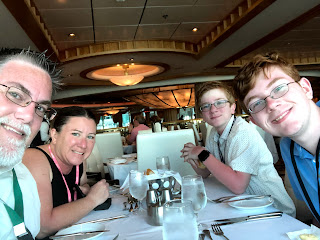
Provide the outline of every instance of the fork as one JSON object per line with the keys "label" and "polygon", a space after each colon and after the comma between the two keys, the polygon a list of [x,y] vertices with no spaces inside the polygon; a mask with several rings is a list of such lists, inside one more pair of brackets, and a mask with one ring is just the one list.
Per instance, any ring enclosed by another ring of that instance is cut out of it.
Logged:
{"label": "fork", "polygon": [[234,197],[237,197],[233,195],[234,196],[226,196],[215,199],[210,199],[208,200],[216,203],[220,203],[226,200],[228,200]]}
{"label": "fork", "polygon": [[229,240],[224,234],[222,230],[219,225],[213,224],[211,226],[214,234],[217,235],[223,236],[226,240]]}

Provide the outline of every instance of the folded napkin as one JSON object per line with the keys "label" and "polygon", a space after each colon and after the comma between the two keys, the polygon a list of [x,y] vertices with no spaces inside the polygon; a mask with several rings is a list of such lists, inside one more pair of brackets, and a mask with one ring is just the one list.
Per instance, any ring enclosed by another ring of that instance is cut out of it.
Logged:
{"label": "folded napkin", "polygon": [[[148,181],[151,180],[166,178],[172,176],[176,179],[176,180],[181,186],[182,180],[182,179],[179,173],[174,171],[166,171],[164,175],[162,176],[159,175],[157,171],[158,170],[151,170],[156,174],[146,175]],[[128,188],[129,188],[129,173],[125,180],[123,184],[120,188],[120,189],[124,190]]]}
{"label": "folded napkin", "polygon": [[313,225],[311,225],[311,228],[307,229],[305,229],[293,232],[289,232],[287,233],[288,237],[292,240],[301,240],[301,238],[299,236],[302,234],[312,234],[318,237],[319,240],[320,238],[320,229]]}

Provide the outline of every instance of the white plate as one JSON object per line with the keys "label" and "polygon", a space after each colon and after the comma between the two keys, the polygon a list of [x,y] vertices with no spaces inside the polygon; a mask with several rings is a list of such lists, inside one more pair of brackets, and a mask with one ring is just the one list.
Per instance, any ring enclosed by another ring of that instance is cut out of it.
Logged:
{"label": "white plate", "polygon": [[121,156],[124,158],[137,158],[137,153],[133,153],[131,154],[127,154]]}
{"label": "white plate", "polygon": [[[256,199],[247,200],[232,202],[228,203],[230,206],[235,208],[242,209],[251,209],[264,208],[269,206],[273,204],[274,201],[272,197],[264,197],[266,198]],[[245,196],[239,196],[229,199],[230,200],[235,200],[244,198],[246,197],[255,196],[257,195],[247,195]]]}
{"label": "white plate", "polygon": [[[58,235],[68,234],[82,232],[101,231],[105,230],[105,229],[104,225],[97,223],[89,223],[85,224],[81,224],[69,227],[61,230],[57,232],[55,236]],[[67,240],[75,240],[90,239],[94,239],[94,238],[99,236],[105,232],[101,232],[99,233],[95,233],[82,235],[65,237],[64,237],[60,239]]]}
{"label": "white plate", "polygon": [[113,164],[123,164],[127,162],[127,159],[115,158],[116,159],[112,159],[110,162]]}

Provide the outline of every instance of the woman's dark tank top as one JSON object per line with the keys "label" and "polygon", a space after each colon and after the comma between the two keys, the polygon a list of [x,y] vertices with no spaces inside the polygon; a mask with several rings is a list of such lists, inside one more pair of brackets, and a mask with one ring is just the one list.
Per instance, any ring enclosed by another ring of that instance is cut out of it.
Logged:
{"label": "woman's dark tank top", "polygon": [[[68,203],[68,196],[66,187],[60,172],[59,170],[52,159],[45,151],[40,148],[36,147],[33,147],[43,152],[47,158],[50,164],[52,170],[53,176],[51,183],[52,187],[53,207],[56,207],[66,203]],[[71,171],[68,175],[64,175],[65,178],[71,193],[72,201],[74,201],[74,188],[76,176],[76,166],[74,166]],[[80,179],[83,173],[83,162],[79,167],[79,179]]]}

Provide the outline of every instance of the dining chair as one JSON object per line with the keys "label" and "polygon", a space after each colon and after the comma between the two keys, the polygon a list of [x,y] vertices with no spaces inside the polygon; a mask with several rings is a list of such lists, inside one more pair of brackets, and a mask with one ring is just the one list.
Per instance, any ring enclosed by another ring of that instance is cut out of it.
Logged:
{"label": "dining chair", "polygon": [[104,163],[107,158],[109,158],[122,157],[123,153],[123,147],[120,132],[110,132],[106,133],[96,134],[96,143]]}
{"label": "dining chair", "polygon": [[187,125],[188,128],[193,130],[195,139],[196,141],[196,145],[198,146],[202,146],[203,144],[198,131],[196,126],[193,122],[189,122]]}
{"label": "dining chair", "polygon": [[179,172],[181,176],[183,176],[191,174],[195,174],[195,172],[188,162],[186,164],[182,158],[180,158],[181,154],[180,150],[182,149],[185,143],[190,142],[195,144],[195,139],[194,134],[192,129],[182,129],[184,130],[174,131],[158,132],[147,134],[138,134],[137,139],[137,153],[138,171],[144,171],[149,168],[152,169],[156,169],[156,157],[163,156],[168,156],[169,158],[171,169],[172,170]]}
{"label": "dining chair", "polygon": [[86,165],[87,169],[86,169],[88,181],[89,186],[90,185],[92,185],[98,181],[102,178],[105,178],[105,171],[102,158],[98,148],[96,143],[91,153],[87,159],[86,160]]}

